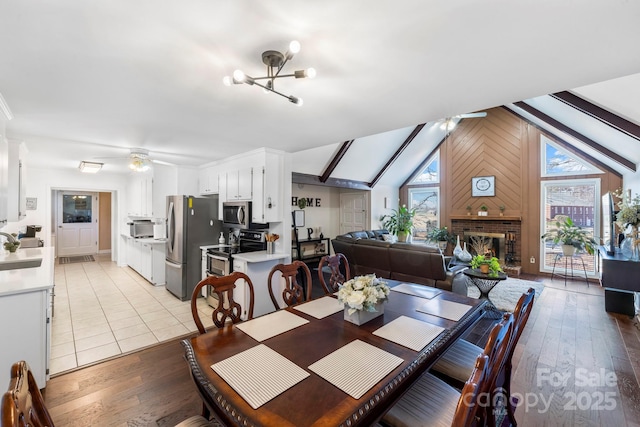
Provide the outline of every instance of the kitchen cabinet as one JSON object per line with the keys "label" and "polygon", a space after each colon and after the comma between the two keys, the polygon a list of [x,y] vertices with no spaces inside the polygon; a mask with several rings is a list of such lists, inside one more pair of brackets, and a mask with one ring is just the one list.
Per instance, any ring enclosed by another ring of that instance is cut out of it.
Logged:
{"label": "kitchen cabinet", "polygon": [[246,167],[240,169],[226,172],[226,183],[227,187],[226,196],[226,200],[230,201],[243,200],[252,200],[253,167]]}
{"label": "kitchen cabinet", "polygon": [[7,224],[8,218],[7,202],[8,182],[8,143],[1,132],[0,134],[0,228]]}
{"label": "kitchen cabinet", "polygon": [[282,172],[284,160],[283,155],[276,153],[266,152],[264,157],[260,159],[261,163],[258,168],[254,168],[253,181],[252,214],[252,221],[259,223],[280,222],[283,220],[282,186]]}
{"label": "kitchen cabinet", "polygon": [[165,258],[165,248],[166,242],[152,239],[136,239],[126,236],[126,252],[127,264],[134,270],[151,283],[155,285],[161,285],[165,284],[165,270],[164,266]]}
{"label": "kitchen cabinet", "polygon": [[201,195],[218,194],[219,192],[219,176],[218,169],[214,167],[208,167],[200,170],[199,175],[199,191]]}
{"label": "kitchen cabinet", "polygon": [[8,143],[7,194],[7,220],[10,222],[16,222],[26,217],[26,155],[27,151],[24,142],[9,140]]}
{"label": "kitchen cabinet", "polygon": [[[242,258],[242,254],[238,254],[233,256],[233,271],[239,271],[244,273],[249,276],[254,287],[254,318],[275,311],[275,308],[269,294],[268,285],[268,277],[271,270],[275,265],[284,262],[285,256],[277,258],[271,258],[258,261],[250,262],[246,260],[236,258],[238,257]],[[248,287],[236,285],[236,289],[234,289],[234,299],[240,303],[242,307],[242,318],[246,320],[246,310],[248,306]],[[281,307],[285,305],[282,297],[282,292],[284,289],[284,281],[279,288],[274,290],[275,297]],[[245,305],[240,301],[245,301]]]}
{"label": "kitchen cabinet", "polygon": [[[143,173],[137,173],[132,175],[128,187],[128,215],[135,217],[153,217],[153,178],[151,175]],[[162,215],[163,211],[157,214]]]}

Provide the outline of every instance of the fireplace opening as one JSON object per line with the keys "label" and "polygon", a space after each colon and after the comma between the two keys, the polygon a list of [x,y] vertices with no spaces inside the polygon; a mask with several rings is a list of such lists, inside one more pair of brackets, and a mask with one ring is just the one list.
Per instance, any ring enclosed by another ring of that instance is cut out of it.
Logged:
{"label": "fireplace opening", "polygon": [[507,256],[508,252],[507,253],[506,235],[502,233],[474,232],[465,231],[464,234],[464,240],[467,244],[467,250],[474,256],[479,254],[484,255],[489,254],[494,257],[498,258],[499,262],[503,265],[513,261],[513,255],[510,257]]}

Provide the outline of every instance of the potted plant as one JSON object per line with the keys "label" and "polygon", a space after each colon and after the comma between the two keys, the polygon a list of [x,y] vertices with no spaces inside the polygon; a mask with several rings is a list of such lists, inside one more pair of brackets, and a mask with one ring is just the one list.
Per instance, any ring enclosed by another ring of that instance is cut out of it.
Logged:
{"label": "potted plant", "polygon": [[497,277],[499,272],[502,272],[501,265],[500,267],[499,260],[495,257],[488,257],[484,255],[477,255],[471,259],[471,267],[475,269],[479,269],[481,273],[487,274],[491,277]]}
{"label": "potted plant", "polygon": [[427,238],[432,241],[437,243],[441,250],[445,250],[449,242],[453,243],[453,237],[445,225],[443,227],[431,229],[427,234]]}
{"label": "potted plant", "polygon": [[487,216],[488,214],[488,207],[483,203],[480,207],[480,211],[478,212],[478,216]]}
{"label": "potted plant", "polygon": [[504,216],[505,205],[503,204],[502,204],[499,206],[500,214],[498,215],[503,216]]}
{"label": "potted plant", "polygon": [[467,205],[466,208],[468,217],[469,216],[471,215],[472,206],[471,205]]}
{"label": "potted plant", "polygon": [[415,214],[415,209],[410,210],[403,204],[398,210],[393,209],[391,214],[382,216],[383,227],[393,234],[398,235],[398,242],[406,242],[407,236],[411,233],[413,226],[413,218]]}
{"label": "potted plant", "polygon": [[557,221],[555,230],[551,230],[541,236],[541,239],[552,242],[554,246],[559,244],[562,246],[563,254],[567,256],[571,256],[575,254],[576,250],[584,250],[591,255],[595,252],[596,243],[594,239],[587,234],[587,231],[576,225],[569,216],[563,222]]}

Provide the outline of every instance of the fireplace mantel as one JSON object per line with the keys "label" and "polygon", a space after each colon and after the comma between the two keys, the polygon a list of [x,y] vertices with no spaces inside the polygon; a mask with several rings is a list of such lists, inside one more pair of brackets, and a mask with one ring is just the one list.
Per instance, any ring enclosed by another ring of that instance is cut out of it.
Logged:
{"label": "fireplace mantel", "polygon": [[487,216],[467,215],[462,216],[451,216],[450,218],[451,220],[470,221],[522,221],[522,217],[518,216]]}

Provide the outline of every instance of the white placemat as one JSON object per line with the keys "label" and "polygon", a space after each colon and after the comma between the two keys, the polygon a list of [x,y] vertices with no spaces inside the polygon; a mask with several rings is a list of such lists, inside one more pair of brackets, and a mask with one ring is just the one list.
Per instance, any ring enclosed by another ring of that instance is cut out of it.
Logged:
{"label": "white placemat", "polygon": [[344,303],[340,302],[335,298],[328,296],[326,296],[315,300],[294,306],[295,309],[319,319],[323,318],[338,312],[344,310]]}
{"label": "white placemat", "polygon": [[258,345],[212,365],[211,368],[231,386],[252,408],[256,409],[301,381],[310,375],[309,373],[273,350],[263,344]]}
{"label": "white placemat", "polygon": [[403,362],[403,359],[360,340],[355,340],[312,364],[308,368],[326,380],[357,400],[365,393]]}
{"label": "white placemat", "polygon": [[472,307],[468,305],[450,301],[439,299],[435,299],[428,302],[417,309],[418,311],[455,321],[459,321]]}
{"label": "white placemat", "polygon": [[405,316],[401,316],[373,332],[373,334],[416,351],[420,351],[438,336],[445,329],[439,326],[435,325],[416,319]]}
{"label": "white placemat", "polygon": [[237,324],[236,327],[249,335],[256,340],[260,342],[310,322],[309,321],[285,310],[281,310],[247,321]]}
{"label": "white placemat", "polygon": [[428,287],[424,285],[419,285],[403,283],[398,285],[391,288],[391,291],[399,292],[427,299],[433,298],[441,293],[438,289]]}

